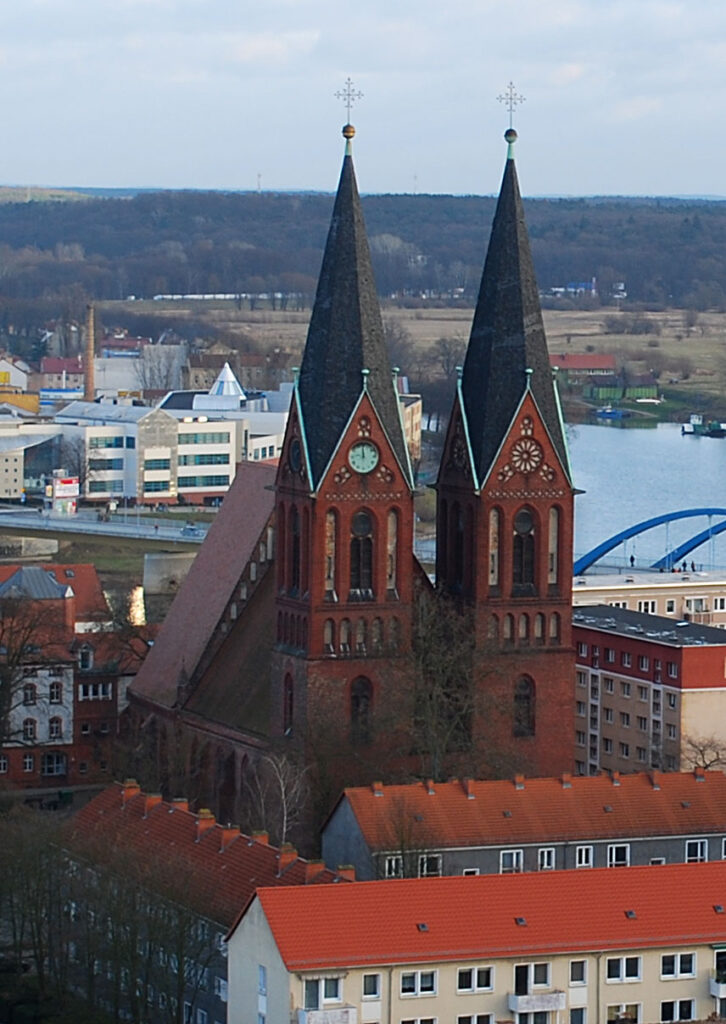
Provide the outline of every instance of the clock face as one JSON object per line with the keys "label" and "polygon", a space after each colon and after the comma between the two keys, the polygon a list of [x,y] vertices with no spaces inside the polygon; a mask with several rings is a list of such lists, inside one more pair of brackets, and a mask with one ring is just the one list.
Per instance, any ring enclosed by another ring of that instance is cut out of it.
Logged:
{"label": "clock face", "polygon": [[302,457],[300,441],[296,438],[294,438],[291,443],[289,449],[289,463],[290,469],[294,472],[299,472],[302,464]]}
{"label": "clock face", "polygon": [[516,441],[512,446],[510,454],[511,463],[517,472],[528,473],[535,471],[541,463],[543,458],[543,453],[540,445],[534,440],[528,437],[524,437]]}
{"label": "clock face", "polygon": [[377,466],[379,459],[379,453],[377,448],[371,441],[362,441],[355,444],[350,448],[348,459],[350,465],[353,470],[359,473],[364,474],[371,472]]}

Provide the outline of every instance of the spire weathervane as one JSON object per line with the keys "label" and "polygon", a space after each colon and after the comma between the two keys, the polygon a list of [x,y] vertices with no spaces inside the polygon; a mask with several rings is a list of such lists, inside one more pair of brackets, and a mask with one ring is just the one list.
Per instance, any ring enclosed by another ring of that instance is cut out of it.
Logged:
{"label": "spire weathervane", "polygon": [[362,92],[354,89],[352,80],[349,76],[345,82],[344,89],[336,91],[335,98],[343,100],[346,106],[347,118],[348,123],[350,122],[351,110],[355,102],[364,97]]}
{"label": "spire weathervane", "polygon": [[513,125],[513,114],[516,106],[524,102],[526,98],[522,95],[516,93],[514,83],[510,81],[505,92],[497,97],[498,101],[505,104],[509,114],[509,128],[512,129]]}

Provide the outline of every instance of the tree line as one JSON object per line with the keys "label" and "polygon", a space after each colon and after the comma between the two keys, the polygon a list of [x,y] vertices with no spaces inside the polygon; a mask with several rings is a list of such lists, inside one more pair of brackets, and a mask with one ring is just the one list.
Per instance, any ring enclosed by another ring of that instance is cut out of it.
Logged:
{"label": "tree line", "polygon": [[[93,198],[82,201],[25,202],[0,204],[0,300],[72,300],[75,294],[98,301],[181,293],[267,294],[300,307],[311,303],[332,208],[332,196],[324,194],[188,192],[140,193],[130,198]],[[539,285],[545,291],[596,278],[601,302],[610,303],[615,285],[624,281],[629,300],[657,307],[726,308],[726,206],[725,202],[618,199],[527,199],[525,206]],[[380,294],[407,302],[420,301],[421,294],[471,304],[476,297],[495,201],[493,197],[429,195],[377,195],[362,198]]]}

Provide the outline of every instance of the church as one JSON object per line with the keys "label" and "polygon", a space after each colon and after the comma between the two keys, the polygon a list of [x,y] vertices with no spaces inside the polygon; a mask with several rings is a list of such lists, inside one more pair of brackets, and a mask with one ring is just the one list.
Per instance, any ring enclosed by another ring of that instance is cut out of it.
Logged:
{"label": "church", "polygon": [[507,130],[508,153],[464,365],[460,371],[437,480],[437,551],[434,584],[413,555],[414,481],[397,398],[396,369],[390,366],[352,157],[353,126],[344,126],[345,154],[302,361],[278,467],[244,463],[130,691],[131,719],[150,761],[136,769],[169,791],[189,777],[198,780],[198,799],[232,817],[248,765],[267,751],[288,752],[329,772],[332,797],[340,784],[460,771],[482,776],[520,772],[547,776],[570,771],[573,765],[575,660],[570,630],[574,490],[561,411],[550,365],[513,153],[516,132]]}

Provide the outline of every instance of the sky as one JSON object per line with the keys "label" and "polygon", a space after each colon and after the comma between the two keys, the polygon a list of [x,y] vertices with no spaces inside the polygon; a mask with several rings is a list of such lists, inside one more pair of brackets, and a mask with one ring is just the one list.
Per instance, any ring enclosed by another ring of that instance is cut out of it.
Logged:
{"label": "sky", "polygon": [[497,100],[511,81],[525,100],[515,111],[517,166],[525,195],[726,195],[726,4],[721,0],[276,0],[50,0],[0,0],[0,184],[114,187],[333,190],[337,183],[346,110],[336,95],[349,77],[363,96],[353,107],[355,164],[361,192],[491,194],[498,190],[506,151],[507,109]]}

